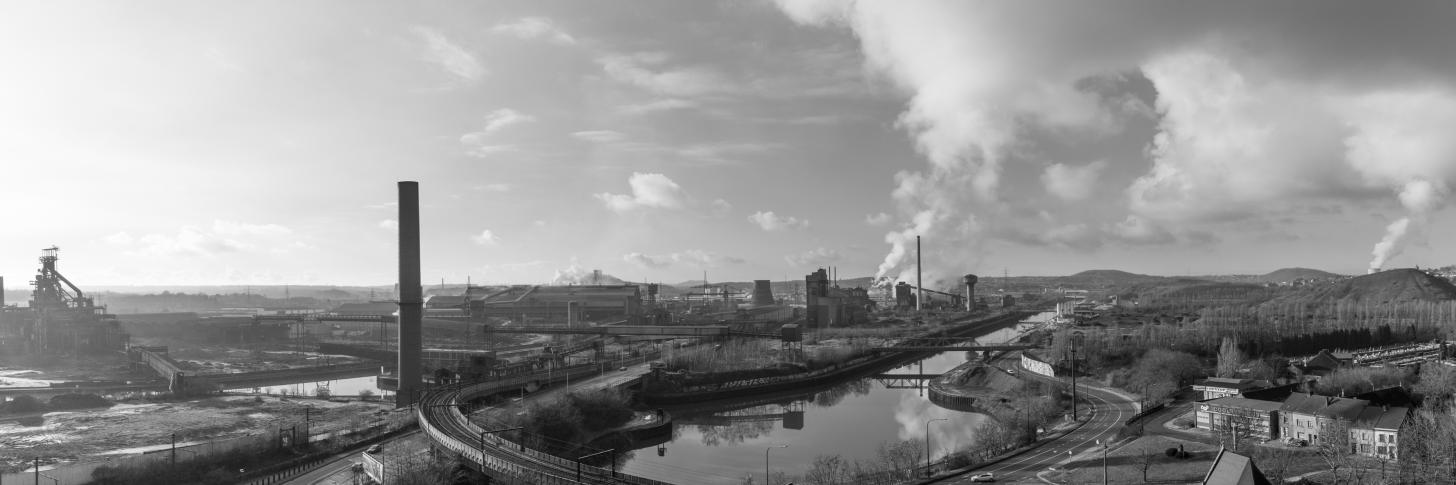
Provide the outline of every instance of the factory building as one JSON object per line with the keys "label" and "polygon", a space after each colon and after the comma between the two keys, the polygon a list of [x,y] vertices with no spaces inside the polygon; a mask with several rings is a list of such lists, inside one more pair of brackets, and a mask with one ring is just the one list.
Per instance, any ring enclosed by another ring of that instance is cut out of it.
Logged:
{"label": "factory building", "polygon": [[642,297],[640,288],[635,285],[607,285],[595,286],[576,285],[572,286],[515,286],[486,295],[472,296],[468,304],[471,317],[476,319],[493,318],[507,319],[527,325],[557,325],[580,322],[629,321],[635,322],[642,314]]}
{"label": "factory building", "polygon": [[862,288],[842,288],[831,286],[827,271],[822,268],[806,276],[806,323],[811,328],[823,328],[850,325],[867,321],[869,312],[875,307],[875,303],[870,299],[868,291]]}
{"label": "factory building", "polygon": [[52,354],[78,355],[83,353],[124,349],[128,338],[113,314],[107,314],[105,306],[99,306],[79,288],[57,270],[58,247],[44,249],[40,258],[41,268],[33,281],[34,289],[28,307],[5,307],[0,300],[0,346],[7,351],[44,352]]}

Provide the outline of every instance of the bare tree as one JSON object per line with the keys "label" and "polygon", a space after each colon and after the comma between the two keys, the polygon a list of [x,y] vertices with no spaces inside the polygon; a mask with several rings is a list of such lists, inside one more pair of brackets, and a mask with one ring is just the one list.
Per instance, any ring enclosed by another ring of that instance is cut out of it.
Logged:
{"label": "bare tree", "polygon": [[1220,346],[1216,373],[1218,377],[1230,378],[1235,377],[1244,363],[1244,356],[1233,339],[1229,337],[1224,337]]}

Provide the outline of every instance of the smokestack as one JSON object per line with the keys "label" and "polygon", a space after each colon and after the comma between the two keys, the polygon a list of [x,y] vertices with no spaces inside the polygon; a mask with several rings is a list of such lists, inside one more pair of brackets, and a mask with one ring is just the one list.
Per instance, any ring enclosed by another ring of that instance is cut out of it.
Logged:
{"label": "smokestack", "polygon": [[916,241],[916,254],[917,258],[916,271],[916,276],[917,280],[916,287],[916,310],[919,311],[922,309],[923,301],[922,267],[921,248],[921,237],[917,234]]}
{"label": "smokestack", "polygon": [[397,374],[399,378],[396,396],[396,408],[413,405],[417,398],[417,392],[423,389],[421,365],[422,341],[421,333],[423,304],[421,278],[421,259],[419,217],[419,194],[418,183],[414,181],[402,181],[398,183],[399,228],[399,317]]}

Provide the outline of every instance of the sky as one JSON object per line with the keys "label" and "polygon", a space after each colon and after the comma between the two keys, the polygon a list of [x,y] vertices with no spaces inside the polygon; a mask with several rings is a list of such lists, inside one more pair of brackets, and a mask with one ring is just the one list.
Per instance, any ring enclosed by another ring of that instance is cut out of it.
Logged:
{"label": "sky", "polygon": [[1228,1],[633,1],[615,2],[195,2],[6,2],[0,5],[0,271],[14,288],[33,275],[41,248],[61,247],[61,271],[79,285],[389,284],[396,279],[396,181],[420,182],[425,282],[536,283],[570,281],[594,269],[633,281],[797,279],[819,267],[836,266],[843,277],[914,275],[914,236],[921,235],[927,281],[946,285],[963,274],[1062,275],[1103,267],[1150,274],[1250,274],[1298,265],[1357,275],[1369,267],[1445,266],[1456,230],[1447,210],[1456,176],[1456,53],[1456,5],[1446,2]]}

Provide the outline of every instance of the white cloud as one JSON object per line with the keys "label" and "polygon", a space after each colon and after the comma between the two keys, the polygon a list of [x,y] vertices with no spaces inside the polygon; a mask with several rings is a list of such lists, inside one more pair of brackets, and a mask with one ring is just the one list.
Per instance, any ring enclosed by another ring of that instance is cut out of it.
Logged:
{"label": "white cloud", "polygon": [[394,219],[388,219],[379,222],[377,227],[390,231],[398,231],[399,227],[398,221]]}
{"label": "white cloud", "polygon": [[626,136],[619,132],[608,130],[587,130],[574,132],[571,135],[576,138],[587,141],[597,143],[611,143],[618,142],[625,140]]}
{"label": "white cloud", "polygon": [[494,184],[481,185],[474,187],[476,190],[488,192],[508,192],[514,189],[513,185],[505,183],[498,183]]}
{"label": "white cloud", "polygon": [[676,98],[662,98],[643,103],[627,105],[620,107],[619,110],[626,114],[643,114],[674,110],[694,108],[698,106],[698,103],[688,100]]}
{"label": "white cloud", "polygon": [[679,185],[661,173],[642,173],[638,172],[632,174],[628,181],[631,188],[631,194],[622,194],[600,193],[594,196],[603,201],[607,208],[620,213],[627,212],[641,208],[680,209],[685,207],[686,200],[684,192]]}
{"label": "white cloud", "polygon": [[481,158],[487,158],[493,155],[516,150],[516,146],[512,144],[491,142],[494,134],[510,126],[536,121],[534,117],[509,108],[501,108],[488,113],[484,118],[483,126],[480,130],[462,135],[459,139],[460,143],[466,147],[466,153],[472,157]]}
{"label": "white cloud", "polygon": [[536,121],[534,117],[529,115],[524,114],[509,108],[501,108],[488,113],[485,117],[485,123],[482,133],[491,133],[512,125]]}
{"label": "white cloud", "polygon": [[655,269],[667,267],[673,263],[671,257],[657,257],[651,256],[638,252],[634,252],[623,255],[623,261],[645,268]]}
{"label": "white cloud", "polygon": [[1075,166],[1060,163],[1049,166],[1041,176],[1041,180],[1048,193],[1067,201],[1080,201],[1089,199],[1099,185],[1099,177],[1108,164],[1104,161],[1099,160],[1085,165]]}
{"label": "white cloud", "polygon": [[822,266],[842,259],[842,255],[836,250],[822,247],[818,247],[801,253],[786,255],[784,259],[790,265],[796,267],[813,267]]}
{"label": "white cloud", "polygon": [[500,241],[498,236],[490,230],[486,229],[479,234],[471,236],[472,241],[479,245],[497,245]]}
{"label": "white cloud", "polygon": [[883,226],[889,223],[891,219],[890,215],[881,211],[880,213],[866,215],[865,220],[865,224],[872,226]]}
{"label": "white cloud", "polygon": [[711,268],[746,263],[744,259],[736,257],[722,255],[716,252],[697,249],[690,249],[661,255],[649,255],[638,252],[627,253],[622,256],[624,261],[646,269],[658,269],[678,265],[699,268]]}
{"label": "white cloud", "polygon": [[602,57],[598,61],[607,75],[618,82],[635,86],[660,95],[690,97],[733,90],[733,84],[717,70],[706,66],[697,66],[674,68],[662,67],[668,57],[660,53],[645,52],[628,55],[614,55]]}
{"label": "white cloud", "polygon": [[128,245],[134,242],[135,238],[128,233],[123,231],[103,237],[103,241],[109,244],[116,245]]}
{"label": "white cloud", "polygon": [[108,243],[128,248],[130,254],[160,256],[214,256],[225,253],[240,252],[259,252],[280,253],[311,247],[295,236],[290,228],[276,224],[255,224],[233,221],[215,220],[210,228],[194,226],[180,227],[175,235],[155,233],[134,237],[127,233],[114,234],[103,239]]}
{"label": "white cloud", "polygon": [[720,198],[721,199],[715,199],[710,205],[710,210],[713,216],[718,217],[725,217],[731,212],[733,207],[732,204],[725,200]]}
{"label": "white cloud", "polygon": [[749,216],[748,220],[756,224],[764,231],[777,231],[789,229],[800,229],[809,227],[809,221],[790,216],[780,216],[771,211],[759,211]]}
{"label": "white cloud", "polygon": [[421,26],[416,26],[409,29],[426,42],[426,51],[425,60],[438,65],[445,71],[466,81],[477,81],[485,75],[486,70],[473,55],[460,46],[452,42],[440,32],[432,28]]}
{"label": "white cloud", "polygon": [[530,40],[535,39],[544,40],[555,43],[568,45],[577,43],[574,38],[556,25],[551,19],[543,17],[524,17],[515,21],[496,25],[491,30],[496,33],[514,36],[518,38]]}

